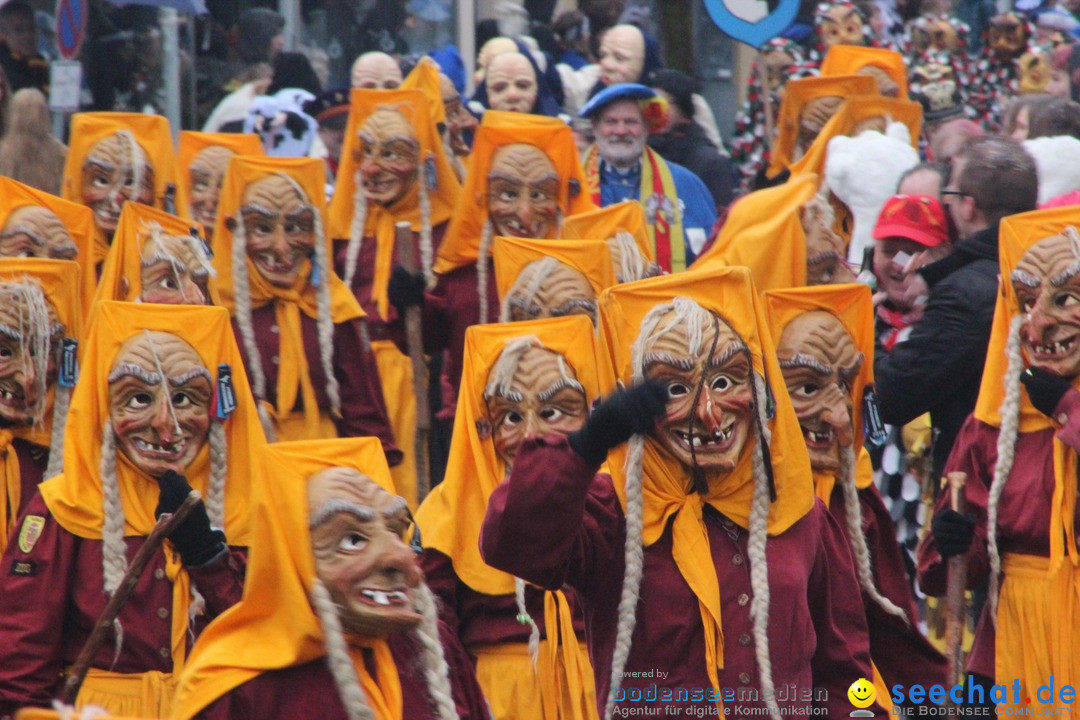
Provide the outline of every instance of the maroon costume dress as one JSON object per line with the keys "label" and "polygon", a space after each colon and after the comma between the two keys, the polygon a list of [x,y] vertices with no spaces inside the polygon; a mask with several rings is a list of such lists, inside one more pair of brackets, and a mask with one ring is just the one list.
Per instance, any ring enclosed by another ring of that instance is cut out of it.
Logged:
{"label": "maroon costume dress", "polygon": [[[581,596],[601,711],[608,695],[620,593],[624,574],[625,519],[610,477],[601,475],[570,447],[565,438],[526,439],[517,455],[511,475],[491,495],[481,537],[481,549],[486,563],[546,588],[573,587]],[[870,677],[869,642],[862,603],[845,538],[824,505],[816,500],[814,508],[782,534],[767,538],[768,574],[771,593],[768,636],[778,705],[794,718],[823,707],[829,718],[847,717],[852,708],[845,693],[855,678]],[[699,602],[673,559],[670,524],[657,541],[644,549],[644,568],[633,638],[621,690],[639,688],[659,714],[682,716],[690,708],[714,712]],[[726,711],[731,718],[760,713],[766,705],[760,696],[750,613],[751,589],[746,530],[706,505],[704,522],[722,596],[723,668],[717,674]]]}

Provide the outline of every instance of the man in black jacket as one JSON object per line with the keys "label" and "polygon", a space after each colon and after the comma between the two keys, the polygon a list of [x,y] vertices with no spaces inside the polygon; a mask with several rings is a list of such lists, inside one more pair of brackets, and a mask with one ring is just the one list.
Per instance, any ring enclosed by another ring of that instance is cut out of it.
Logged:
{"label": "man in black jacket", "polygon": [[661,132],[650,135],[647,141],[649,146],[667,160],[683,166],[700,178],[706,186],[718,210],[722,210],[732,202],[738,180],[737,173],[729,158],[724,156],[709,139],[700,125],[694,119],[693,94],[699,91],[697,82],[692,78],[676,70],[662,69],[652,71],[647,79],[648,84],[669,102],[669,122]]}
{"label": "man in black jacket", "polygon": [[918,270],[930,291],[923,314],[905,341],[899,343],[889,352],[875,352],[875,375],[882,419],[889,424],[902,425],[929,411],[934,432],[933,475],[939,478],[960,426],[974,408],[979,389],[994,312],[998,272],[998,223],[1004,216],[1036,209],[1038,179],[1033,159],[1017,142],[1001,137],[980,137],[969,140],[954,158],[950,182],[941,193],[961,238],[952,254]]}

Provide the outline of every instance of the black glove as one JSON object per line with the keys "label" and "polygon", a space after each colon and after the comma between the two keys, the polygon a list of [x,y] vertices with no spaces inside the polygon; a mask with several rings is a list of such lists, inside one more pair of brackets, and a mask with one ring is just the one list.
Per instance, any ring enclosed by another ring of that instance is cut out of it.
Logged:
{"label": "black glove", "polygon": [[422,273],[411,274],[401,266],[395,266],[388,282],[387,293],[389,301],[400,312],[409,307],[421,306],[423,302],[423,297],[426,286],[426,282]]}
{"label": "black glove", "polygon": [[582,428],[568,436],[569,443],[576,452],[593,465],[599,465],[606,457],[608,450],[627,441],[633,434],[643,434],[653,430],[655,419],[666,412],[667,392],[665,385],[655,381],[647,380],[642,384],[613,393],[594,410]]}
{"label": "black glove", "polygon": [[[168,537],[180,554],[183,565],[190,567],[197,567],[205,564],[226,549],[224,532],[212,529],[204,502],[200,500],[188,516],[178,525]],[[158,481],[160,491],[158,504],[155,510],[155,517],[160,518],[163,514],[176,512],[192,490],[186,479],[181,474],[168,470]]]}
{"label": "black glove", "polygon": [[942,558],[945,559],[949,557],[966,553],[970,546],[974,536],[975,518],[972,514],[963,515],[953,509],[945,509],[933,517],[931,527],[935,544]]}
{"label": "black glove", "polygon": [[1070,382],[1066,379],[1037,367],[1029,367],[1020,374],[1020,380],[1024,385],[1033,406],[1045,415],[1051,416],[1063,396],[1071,386]]}

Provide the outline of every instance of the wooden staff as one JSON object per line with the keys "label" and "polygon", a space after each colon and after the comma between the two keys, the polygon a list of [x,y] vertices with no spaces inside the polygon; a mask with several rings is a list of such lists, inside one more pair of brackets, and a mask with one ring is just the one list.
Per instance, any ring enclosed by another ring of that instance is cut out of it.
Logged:
{"label": "wooden staff", "polygon": [[192,490],[175,513],[162,514],[131,562],[118,587],[111,597],[66,678],[59,700],[66,705],[73,705],[92,662],[112,629],[114,623],[133,591],[139,579],[165,538],[175,530],[192,511],[201,498],[197,491]]}
{"label": "wooden staff", "polygon": [[[949,684],[960,684],[963,680],[964,654],[962,645],[966,616],[965,592],[968,564],[967,552],[949,558],[947,564],[946,625],[945,639],[950,671]],[[952,472],[947,474],[947,486],[950,496],[950,507],[960,514],[966,513],[966,502],[964,488],[967,478],[966,472]]]}
{"label": "wooden staff", "polygon": [[[404,320],[407,348],[413,375],[413,388],[416,404],[415,452],[417,491],[417,503],[422,502],[430,489],[430,476],[428,452],[428,441],[431,424],[428,390],[428,378],[422,331],[421,307],[413,306],[405,309]],[[395,246],[400,264],[408,273],[415,274],[421,271],[414,247],[412,230],[409,222],[398,222],[395,226]]]}

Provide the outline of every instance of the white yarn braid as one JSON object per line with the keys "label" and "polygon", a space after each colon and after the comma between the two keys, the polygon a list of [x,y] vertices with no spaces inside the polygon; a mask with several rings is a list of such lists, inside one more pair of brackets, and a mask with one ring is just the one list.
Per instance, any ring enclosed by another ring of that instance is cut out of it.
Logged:
{"label": "white yarn braid", "polygon": [[482,229],[476,264],[478,299],[478,324],[485,324],[489,322],[488,309],[488,291],[487,282],[490,248],[493,238],[494,228],[490,219],[485,221]]}
{"label": "white yarn braid", "polygon": [[862,527],[862,516],[855,476],[855,450],[850,446],[841,450],[842,476],[840,480],[845,508],[845,518],[849,541],[860,585],[865,593],[878,605],[888,613],[901,618],[908,626],[910,622],[905,612],[879,591],[874,582],[871,567],[871,558]]}
{"label": "white yarn braid", "polygon": [[537,668],[540,638],[540,632],[538,626],[527,609],[525,598],[525,582],[520,578],[514,577],[515,589],[515,601],[519,615],[519,620],[523,618],[530,627],[530,633],[528,645],[529,653],[532,662],[534,673]]}
{"label": "white yarn braid", "polygon": [[767,537],[767,524],[770,500],[768,476],[765,466],[764,448],[771,446],[771,436],[765,404],[767,393],[763,379],[754,373],[754,399],[761,435],[755,442],[752,457],[754,486],[749,522],[748,553],[752,592],[751,611],[756,660],[761,690],[771,717],[775,720],[781,720],[781,713],[777,703],[772,671],[768,632],[770,604],[770,592],[766,551]]}
{"label": "white yarn braid", "polygon": [[354,211],[346,253],[343,279],[346,285],[351,289],[357,270],[359,256],[362,246],[365,229],[367,213],[367,201],[363,191],[363,187],[361,174],[358,169],[354,175],[356,188],[353,200]]}
{"label": "white yarn braid", "polygon": [[439,720],[459,720],[453,697],[449,669],[439,634],[436,600],[426,583],[421,582],[414,592],[415,604],[423,619],[414,633],[422,648],[421,663],[429,694],[436,708]]}
{"label": "white yarn braid", "polygon": [[312,603],[324,631],[327,664],[339,693],[349,720],[376,720],[375,714],[369,705],[365,694],[360,685],[352,659],[349,654],[337,609],[328,591],[321,581],[316,579],[312,591]]}
{"label": "white yarn braid", "polygon": [[989,493],[987,512],[987,539],[990,563],[990,573],[988,595],[991,617],[996,628],[999,581],[1001,570],[1001,559],[997,542],[998,514],[1001,496],[1015,460],[1015,446],[1019,431],[1020,395],[1020,374],[1023,369],[1023,360],[1021,352],[1020,327],[1024,318],[1018,315],[1010,323],[1006,352],[1008,363],[1004,380],[1005,394],[1000,410],[1001,423],[997,444],[997,460]]}
{"label": "white yarn braid", "polygon": [[206,501],[206,508],[212,526],[225,529],[225,486],[228,475],[227,438],[223,422],[218,420],[211,420],[209,432],[210,464],[210,475]]}
{"label": "white yarn braid", "polygon": [[52,417],[52,426],[50,435],[49,458],[44,479],[49,479],[63,472],[64,436],[71,395],[71,388],[61,387],[57,384],[55,387]]}
{"label": "white yarn braid", "polygon": [[619,250],[619,266],[616,270],[617,279],[619,283],[631,282],[645,277],[647,267],[643,257],[632,234],[620,229],[612,238],[612,242]]}
{"label": "white yarn braid", "polygon": [[[102,544],[104,591],[110,597],[119,587],[128,567],[124,537],[125,518],[116,473],[116,437],[110,419],[104,424],[101,450],[100,471],[103,493],[104,520],[102,531]],[[113,625],[116,649],[113,663],[119,656],[123,642],[123,630],[118,618]]]}

